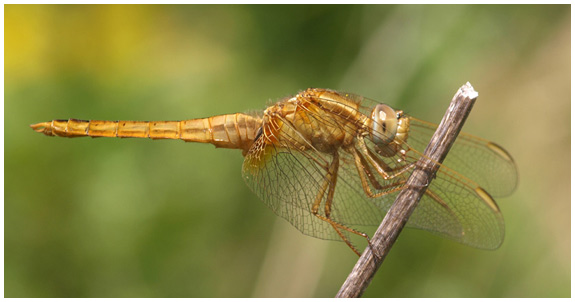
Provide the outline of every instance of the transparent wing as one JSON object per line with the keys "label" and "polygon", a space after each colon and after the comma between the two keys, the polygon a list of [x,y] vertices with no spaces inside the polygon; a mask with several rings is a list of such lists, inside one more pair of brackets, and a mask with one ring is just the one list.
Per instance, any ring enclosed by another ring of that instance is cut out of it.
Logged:
{"label": "transparent wing", "polygon": [[504,221],[497,205],[488,193],[474,183],[461,177],[454,171],[442,166],[437,173],[435,178],[431,183],[416,209],[408,221],[407,226],[423,229],[461,243],[478,248],[489,249],[497,249],[501,244],[504,237]]}
{"label": "transparent wing", "polygon": [[[510,155],[501,147],[494,143],[474,136],[466,133],[460,133],[443,163],[444,165],[479,184],[483,188],[485,188],[492,196],[507,196],[511,194],[517,185],[518,175],[515,163]],[[410,117],[410,129],[408,141],[409,145],[420,152],[424,150],[438,125]]]}
{"label": "transparent wing", "polygon": [[[406,226],[426,230],[437,235],[477,248],[492,249],[499,247],[503,240],[504,234],[504,221],[497,205],[490,195],[476,183],[464,176],[442,164],[436,175],[408,221]],[[410,144],[403,142],[403,149],[407,151],[404,159],[398,155],[391,157],[393,161],[402,162],[409,164],[415,163],[422,156],[421,152]],[[375,144],[366,136],[368,148],[375,152]],[[410,176],[413,168],[396,177],[406,178]],[[379,182],[385,182],[384,178],[379,178]],[[379,158],[383,160],[389,160],[389,158]],[[411,143],[411,137],[407,139]]]}
{"label": "transparent wing", "polygon": [[[247,184],[269,208],[292,224],[304,234],[324,239],[337,239],[338,236],[329,224],[319,219],[312,214],[311,209],[314,194],[320,190],[320,184],[324,176],[322,167],[308,164],[308,159],[287,149],[280,150],[277,146],[263,144],[261,150],[249,152],[243,164],[243,176]],[[261,140],[253,145],[262,145]]]}
{"label": "transparent wing", "polygon": [[[463,132],[460,133],[443,163],[443,165],[472,180],[480,186],[485,189],[493,196],[509,196],[515,189],[518,182],[518,176],[517,167],[513,159],[509,153],[496,143]],[[410,129],[407,142],[411,148],[418,151],[419,153],[423,153],[438,125],[409,116],[410,124]],[[379,103],[374,100],[350,93],[340,93],[357,102],[360,106],[360,111],[368,117],[373,107]]]}
{"label": "transparent wing", "polygon": [[[442,166],[408,222],[408,226],[426,230],[438,235],[475,247],[490,249],[496,248],[501,244],[504,234],[503,218],[496,204],[487,192],[471,179],[478,179],[482,185],[500,195],[508,194],[516,186],[516,168],[510,156],[500,147],[469,135],[463,135],[455,144],[445,163],[454,166],[455,170]],[[328,178],[329,166],[334,159],[332,155],[316,151],[311,144],[304,146],[294,143],[296,134],[294,126],[293,131],[271,140],[262,135],[258,138],[246,156],[243,167],[243,175],[248,185],[276,214],[284,218],[305,234],[324,239],[341,239],[329,224],[317,218],[312,212],[313,205],[318,203],[317,197]],[[392,171],[402,171],[391,178],[385,179],[373,171],[374,167],[364,162],[359,164],[352,149],[339,148],[339,166],[335,191],[331,208],[331,220],[361,231],[361,225],[378,225],[412,171],[413,164],[420,158],[435,128],[433,124],[411,118],[411,128],[407,141],[401,143],[407,154],[384,157],[378,155],[371,137],[356,138],[364,141],[367,149],[382,163]],[[337,113],[318,110],[307,112],[310,122],[335,126],[341,121]],[[369,115],[373,102],[357,96],[344,94],[359,104],[358,116]],[[319,203],[318,214],[325,215],[325,195]],[[343,122],[341,128],[352,136],[357,129],[349,128]]]}
{"label": "transparent wing", "polygon": [[[517,168],[511,156],[501,147],[496,144],[466,133],[460,133],[433,181],[409,220],[407,226],[423,229],[470,246],[487,249],[495,249],[502,243],[504,235],[504,221],[497,205],[490,195],[499,196],[509,195],[515,188],[517,184]],[[406,162],[416,162],[422,155],[438,125],[409,116],[409,133],[404,149],[408,150]],[[360,110],[367,115],[378,102],[357,95],[346,94],[360,104]]]}
{"label": "transparent wing", "polygon": [[[316,217],[312,212],[312,208],[321,189],[327,178],[329,166],[333,159],[333,155],[325,154],[311,150],[302,151],[289,140],[284,138],[280,144],[273,144],[266,142],[266,138],[261,136],[254,144],[246,156],[243,166],[243,176],[248,185],[275,213],[288,221],[304,234],[323,239],[342,240],[330,224]],[[348,164],[342,164],[338,172],[338,178],[331,209],[330,218],[334,221],[350,227],[358,225],[375,225],[379,223],[385,212],[381,207],[369,200],[361,190],[356,169]],[[320,204],[318,214],[325,216],[325,206],[326,196],[322,197]],[[350,160],[348,154],[340,158],[340,163],[345,163]]]}

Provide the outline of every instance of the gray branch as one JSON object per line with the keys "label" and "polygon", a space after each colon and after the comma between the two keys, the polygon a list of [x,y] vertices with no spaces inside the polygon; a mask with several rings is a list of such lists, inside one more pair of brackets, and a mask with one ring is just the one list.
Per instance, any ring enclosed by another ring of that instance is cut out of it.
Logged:
{"label": "gray branch", "polygon": [[[335,297],[360,297],[367,287],[393,245],[436,173],[460,131],[478,95],[469,82],[458,90],[441,122],[424,152],[424,156],[419,159],[412,174],[408,179],[403,190],[399,194],[371,240],[371,247],[367,247]],[[374,251],[378,256],[373,256]]]}

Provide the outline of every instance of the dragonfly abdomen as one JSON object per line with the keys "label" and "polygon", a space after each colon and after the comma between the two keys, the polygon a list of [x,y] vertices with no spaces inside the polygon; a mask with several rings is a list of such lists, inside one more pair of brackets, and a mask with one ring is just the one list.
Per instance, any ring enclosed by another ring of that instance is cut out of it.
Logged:
{"label": "dragonfly abdomen", "polygon": [[81,137],[85,136],[94,137],[146,138],[155,139],[179,139],[189,142],[211,143],[217,147],[248,150],[252,143],[261,124],[261,118],[241,113],[237,113],[198,119],[175,121],[114,121],[69,119],[65,120],[58,120],[30,125],[35,131],[50,136],[73,137]]}

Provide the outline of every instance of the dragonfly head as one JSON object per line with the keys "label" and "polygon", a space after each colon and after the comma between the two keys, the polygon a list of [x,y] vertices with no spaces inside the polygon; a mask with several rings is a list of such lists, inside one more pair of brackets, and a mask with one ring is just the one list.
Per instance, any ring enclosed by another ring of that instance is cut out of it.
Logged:
{"label": "dragonfly head", "polygon": [[393,156],[397,150],[390,145],[395,140],[398,129],[399,119],[401,116],[401,111],[397,112],[389,106],[384,104],[377,104],[372,111],[370,122],[370,135],[372,140],[375,144],[378,153],[383,156]]}

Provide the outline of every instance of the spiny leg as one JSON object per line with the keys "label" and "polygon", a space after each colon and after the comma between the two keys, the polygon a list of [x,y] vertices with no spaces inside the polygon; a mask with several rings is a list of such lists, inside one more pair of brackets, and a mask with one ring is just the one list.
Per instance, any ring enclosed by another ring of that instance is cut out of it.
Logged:
{"label": "spiny leg", "polygon": [[358,152],[360,152],[375,169],[378,174],[385,179],[391,179],[396,177],[404,173],[413,167],[414,167],[414,163],[409,164],[396,168],[392,168],[381,160],[378,155],[374,154],[371,150],[368,149],[363,138],[359,137],[356,141],[359,148]]}
{"label": "spiny leg", "polygon": [[381,167],[387,171],[385,172],[391,173],[389,174],[388,174],[390,178],[394,178],[398,176],[415,167],[415,163],[408,164],[394,168],[392,168],[388,165],[382,161],[382,160],[379,155],[374,154],[371,150],[367,149],[367,156],[375,162]]}
{"label": "spiny leg", "polygon": [[[355,147],[348,148],[346,151],[350,152],[354,156],[356,168],[361,181],[362,187],[366,195],[371,198],[376,198],[385,195],[402,190],[406,180],[401,180],[395,183],[384,186],[381,185],[372,172],[367,162]],[[373,255],[375,256],[374,260],[379,260],[381,257],[375,251],[371,242],[368,237],[368,244],[371,250]],[[372,184],[375,189],[383,191],[377,193],[373,193],[369,185],[368,180]]]}
{"label": "spiny leg", "polygon": [[331,176],[335,160],[332,160],[332,162],[328,168],[327,171],[327,179],[325,179],[316,197],[313,205],[312,206],[312,213],[317,216],[321,202],[326,191],[330,185],[331,180]]}
{"label": "spiny leg", "polygon": [[[312,207],[312,213],[320,219],[330,224],[346,244],[359,256],[362,254],[357,250],[346,236],[342,232],[342,230],[364,237],[369,242],[367,243],[371,246],[368,235],[353,229],[334,221],[330,218],[331,214],[331,208],[335,191],[335,187],[337,180],[337,174],[339,166],[339,156],[337,152],[334,152],[332,161],[328,169],[328,172],[321,188]],[[319,215],[319,207],[326,191],[328,189],[328,193],[324,208],[325,216]]]}
{"label": "spiny leg", "polygon": [[326,218],[329,218],[331,214],[331,208],[335,191],[336,184],[338,179],[337,175],[339,168],[339,156],[338,152],[335,152],[333,156],[332,165],[330,166],[329,177],[329,182],[330,184],[326,201],[325,203],[324,212]]}
{"label": "spiny leg", "polygon": [[[356,168],[361,181],[362,187],[366,195],[371,198],[375,198],[379,197],[401,190],[406,181],[403,179],[394,183],[383,186],[379,182],[375,177],[368,163],[358,150],[353,147],[347,150],[354,156]],[[369,183],[377,190],[381,191],[375,194],[369,185]]]}
{"label": "spiny leg", "polygon": [[375,197],[371,190],[367,181],[368,180],[376,190],[382,190],[383,187],[377,180],[369,167],[369,165],[363,156],[359,152],[355,147],[351,147],[348,151],[353,155],[355,161],[354,162],[361,180],[365,193],[370,197]]}

